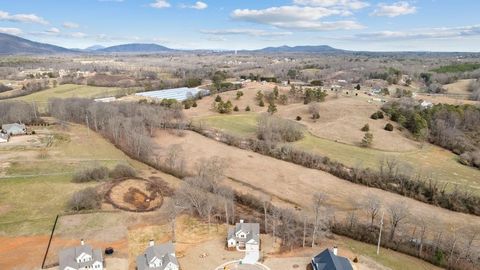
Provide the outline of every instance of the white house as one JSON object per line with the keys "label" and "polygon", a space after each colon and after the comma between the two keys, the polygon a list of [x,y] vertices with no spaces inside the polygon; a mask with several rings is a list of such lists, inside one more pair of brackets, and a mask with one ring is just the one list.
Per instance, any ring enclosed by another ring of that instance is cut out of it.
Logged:
{"label": "white house", "polygon": [[425,100],[423,100],[421,104],[420,104],[422,108],[429,108],[433,107],[433,103]]}
{"label": "white house", "polygon": [[260,236],[259,231],[260,231],[258,223],[245,223],[241,219],[239,224],[237,222],[235,228],[230,228],[228,232],[227,241],[227,247],[231,248],[235,247],[239,249],[245,249],[245,251],[258,251],[260,248]]}
{"label": "white house", "polygon": [[175,254],[175,249],[173,243],[170,242],[165,244],[155,245],[154,241],[150,239],[149,246],[144,253],[144,254],[137,256],[136,263],[136,270],[179,270],[179,264]]}
{"label": "white house", "polygon": [[89,270],[94,269],[103,270],[104,264],[102,253],[101,249],[94,249],[89,245],[86,246],[82,238],[80,246],[73,247],[60,251],[59,256],[59,270]]}
{"label": "white house", "polygon": [[9,138],[9,135],[8,134],[0,133],[0,143],[4,143],[8,142]]}

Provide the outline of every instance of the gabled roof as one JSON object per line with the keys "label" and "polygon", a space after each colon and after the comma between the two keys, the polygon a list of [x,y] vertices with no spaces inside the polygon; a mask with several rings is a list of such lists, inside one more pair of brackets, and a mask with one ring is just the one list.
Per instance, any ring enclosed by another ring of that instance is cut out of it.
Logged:
{"label": "gabled roof", "polygon": [[[144,254],[137,256],[136,262],[138,270],[142,270],[153,269],[163,270],[170,262],[178,266],[179,264],[175,255],[175,249],[173,243],[169,242],[164,244],[159,245],[149,246],[146,250]],[[150,268],[148,264],[157,258],[162,261],[162,266],[158,268]]]}
{"label": "gabled roof", "polygon": [[347,258],[335,255],[330,249],[326,249],[312,259],[312,264],[314,268],[314,270],[353,270],[351,264]]}
{"label": "gabled roof", "polygon": [[247,242],[253,239],[254,240],[255,240],[258,244],[259,240],[260,227],[258,223],[247,223],[239,222],[241,223],[236,223],[235,229],[231,228],[230,228],[228,232],[228,239],[230,239],[235,238],[237,233],[241,231],[245,233],[247,237],[244,242]]}
{"label": "gabled roof", "polygon": [[[70,267],[74,269],[78,269],[88,265],[88,266],[92,265],[97,261],[103,263],[102,253],[100,249],[94,249],[89,245],[81,245],[79,246],[73,247],[62,250],[59,254],[59,269],[63,270],[67,267]],[[82,254],[83,253],[91,256],[93,260],[92,261],[77,263],[76,258]]]}

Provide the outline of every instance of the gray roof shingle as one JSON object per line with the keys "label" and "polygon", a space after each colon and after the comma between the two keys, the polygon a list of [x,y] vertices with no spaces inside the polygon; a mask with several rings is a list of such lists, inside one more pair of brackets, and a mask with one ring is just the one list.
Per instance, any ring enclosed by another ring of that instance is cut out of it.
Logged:
{"label": "gray roof shingle", "polygon": [[[76,269],[83,268],[81,267],[93,265],[96,261],[103,262],[102,251],[99,249],[94,249],[89,245],[81,245],[74,247],[68,248],[60,251],[59,256],[59,269],[65,269],[66,267],[70,267]],[[93,261],[83,262],[77,263],[76,258],[83,253],[87,254],[93,257]]]}
{"label": "gray roof shingle", "polygon": [[[171,262],[176,265],[179,266],[177,259],[173,254],[175,254],[175,249],[173,243],[169,242],[164,244],[149,246],[146,250],[144,254],[137,256],[136,260],[137,270],[148,270],[153,269],[158,270],[162,270]],[[149,263],[155,258],[159,258],[162,262],[162,266],[157,268],[150,268]]]}
{"label": "gray roof shingle", "polygon": [[347,258],[335,255],[330,249],[326,249],[312,259],[312,265],[314,269],[315,270],[353,270],[351,264]]}

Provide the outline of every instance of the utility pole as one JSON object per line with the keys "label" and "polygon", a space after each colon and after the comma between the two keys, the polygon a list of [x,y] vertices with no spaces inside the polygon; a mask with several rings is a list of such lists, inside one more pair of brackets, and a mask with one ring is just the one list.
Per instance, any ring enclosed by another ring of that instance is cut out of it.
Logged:
{"label": "utility pole", "polygon": [[87,113],[85,117],[86,121],[87,131],[87,135],[89,138],[90,135],[90,131],[88,118],[88,114]]}
{"label": "utility pole", "polygon": [[35,101],[31,102],[33,103],[32,106],[33,104],[33,108],[35,119],[37,119],[37,111],[36,102]]}
{"label": "utility pole", "polygon": [[379,255],[381,240],[381,236],[383,227],[384,213],[383,211],[382,214],[380,225],[380,229],[378,241],[377,247],[377,251],[376,254]]}

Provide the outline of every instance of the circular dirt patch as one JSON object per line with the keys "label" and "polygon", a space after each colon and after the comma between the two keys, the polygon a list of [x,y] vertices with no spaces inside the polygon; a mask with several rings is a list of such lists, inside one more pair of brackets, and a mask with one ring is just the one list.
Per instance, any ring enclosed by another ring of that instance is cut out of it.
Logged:
{"label": "circular dirt patch", "polygon": [[115,207],[126,211],[143,212],[151,211],[161,207],[163,201],[163,197],[161,194],[161,187],[145,179],[125,179],[114,184],[108,191],[105,199]]}

